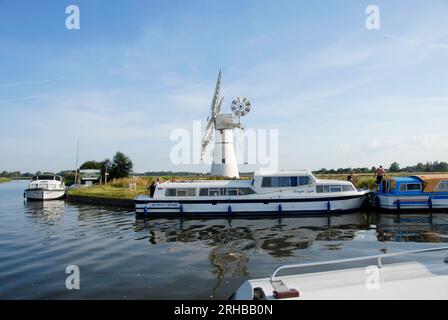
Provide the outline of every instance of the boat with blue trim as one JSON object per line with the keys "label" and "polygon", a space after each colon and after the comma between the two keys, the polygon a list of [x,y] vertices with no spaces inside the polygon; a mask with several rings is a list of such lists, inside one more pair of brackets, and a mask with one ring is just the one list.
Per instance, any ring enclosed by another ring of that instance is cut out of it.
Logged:
{"label": "boat with blue trim", "polygon": [[373,201],[374,205],[382,209],[397,210],[412,209],[448,209],[448,174],[429,174],[427,175],[419,175],[404,177],[394,177],[384,180],[379,186],[379,190],[374,194]]}
{"label": "boat with blue trim", "polygon": [[201,180],[177,182],[166,182],[158,185],[153,196],[139,196],[135,198],[136,214],[145,216],[162,215],[180,216],[184,214],[201,216],[208,215],[235,216],[286,215],[324,213],[338,213],[358,210],[367,200],[371,190],[357,190],[351,181],[317,179],[310,171],[297,171],[263,175],[254,175],[252,179],[224,180]]}

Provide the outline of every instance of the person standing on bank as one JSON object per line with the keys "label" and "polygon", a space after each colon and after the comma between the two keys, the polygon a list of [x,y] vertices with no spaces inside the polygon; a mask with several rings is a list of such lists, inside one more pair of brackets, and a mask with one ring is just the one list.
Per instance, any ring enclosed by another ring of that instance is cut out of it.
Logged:
{"label": "person standing on bank", "polygon": [[150,186],[149,187],[149,192],[151,199],[154,195],[154,193],[156,188],[156,184],[154,180],[153,180]]}
{"label": "person standing on bank", "polygon": [[350,171],[352,172],[347,176],[347,181],[352,182],[354,185],[355,183],[355,175],[354,171]]}
{"label": "person standing on bank", "polygon": [[149,188],[150,193],[150,197],[153,197],[156,189],[158,188],[156,187],[160,184],[160,180],[158,177],[155,182],[154,180],[153,180]]}

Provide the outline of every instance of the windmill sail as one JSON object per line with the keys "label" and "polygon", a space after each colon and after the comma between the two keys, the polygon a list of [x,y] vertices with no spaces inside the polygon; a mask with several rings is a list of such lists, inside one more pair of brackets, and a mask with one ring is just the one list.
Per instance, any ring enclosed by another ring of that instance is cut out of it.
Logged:
{"label": "windmill sail", "polygon": [[213,119],[219,112],[218,107],[219,109],[219,100],[220,96],[221,82],[222,74],[221,70],[220,70],[217,81],[213,98],[211,108],[211,114]]}
{"label": "windmill sail", "polygon": [[204,134],[202,141],[201,156],[202,161],[206,153],[206,149],[212,137],[215,123],[216,116],[220,111],[221,105],[224,98],[220,98],[220,93],[222,73],[220,70],[215,88],[214,95],[212,100],[211,109],[211,113],[208,119],[208,122]]}

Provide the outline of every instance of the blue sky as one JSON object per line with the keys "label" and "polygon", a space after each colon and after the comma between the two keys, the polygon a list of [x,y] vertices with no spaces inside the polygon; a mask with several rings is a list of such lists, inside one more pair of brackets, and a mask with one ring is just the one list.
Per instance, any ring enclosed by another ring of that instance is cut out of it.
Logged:
{"label": "blue sky", "polygon": [[[119,149],[133,158],[135,171],[168,170],[207,170],[206,166],[175,166],[170,161],[169,152],[174,143],[169,140],[170,132],[177,128],[191,129],[193,120],[206,120],[218,70],[224,70],[222,94],[226,97],[224,109],[234,96],[244,95],[251,99],[254,110],[243,120],[247,128],[279,129],[279,169],[309,169],[387,165],[396,160],[403,165],[435,160],[448,161],[448,1],[348,1],[135,1],[49,1],[0,0],[0,170],[19,170],[24,171],[72,169],[75,165],[76,141],[80,139],[80,161],[109,158]],[[68,31],[65,27],[65,7],[71,4],[79,5],[81,13],[81,30]],[[365,7],[371,3],[380,7],[381,29],[370,31],[365,28]]]}

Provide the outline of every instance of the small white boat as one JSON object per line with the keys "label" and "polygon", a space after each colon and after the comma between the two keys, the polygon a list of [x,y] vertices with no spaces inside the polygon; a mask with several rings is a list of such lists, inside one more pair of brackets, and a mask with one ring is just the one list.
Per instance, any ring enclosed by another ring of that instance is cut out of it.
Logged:
{"label": "small white boat", "polygon": [[64,198],[66,193],[65,184],[61,176],[53,175],[37,175],[32,177],[29,187],[25,190],[24,195],[28,200],[54,200]]}
{"label": "small white boat", "polygon": [[148,196],[138,196],[135,200],[136,214],[141,215],[171,215],[180,216],[184,214],[203,215],[255,216],[264,215],[285,215],[327,213],[339,213],[357,210],[364,204],[370,192],[369,190],[357,190],[351,182],[338,180],[318,180],[310,171],[300,171],[298,172],[283,172],[266,175],[255,175],[251,180],[208,180],[175,182],[177,183],[167,182],[158,185],[152,198]]}
{"label": "small white boat", "polygon": [[[439,300],[448,298],[448,247],[433,248],[364,257],[320,262],[281,266],[274,271],[270,278],[251,280],[246,281],[233,295],[231,299],[240,300],[272,300],[283,299],[306,300],[403,300],[425,299]],[[364,262],[365,267],[283,276],[278,276],[279,272],[288,269],[313,268],[347,263]],[[400,256],[415,254],[420,255],[431,252],[431,257],[420,261],[403,261],[383,264],[387,258],[396,259]],[[437,250],[443,253],[436,254]]]}

